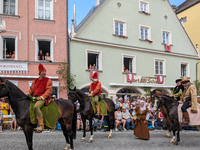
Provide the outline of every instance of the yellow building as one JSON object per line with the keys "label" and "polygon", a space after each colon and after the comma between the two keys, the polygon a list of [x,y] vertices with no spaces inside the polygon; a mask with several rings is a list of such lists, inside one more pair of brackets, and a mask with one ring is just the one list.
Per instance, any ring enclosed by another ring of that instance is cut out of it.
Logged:
{"label": "yellow building", "polygon": [[[175,11],[179,19],[186,31],[192,42],[194,46],[194,47],[198,48],[198,52],[200,53],[200,0],[186,0],[186,1],[176,8],[175,7],[176,11]],[[198,79],[200,79],[200,65],[199,63],[198,72]]]}

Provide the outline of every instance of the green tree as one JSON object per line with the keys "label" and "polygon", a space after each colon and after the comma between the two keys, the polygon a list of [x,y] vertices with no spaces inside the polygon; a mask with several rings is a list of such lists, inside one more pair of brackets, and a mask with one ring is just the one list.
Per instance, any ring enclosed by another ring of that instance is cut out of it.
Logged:
{"label": "green tree", "polygon": [[148,87],[145,87],[143,88],[146,93],[145,96],[147,96],[145,97],[150,96],[150,89],[152,88]]}
{"label": "green tree", "polygon": [[60,77],[61,75],[61,80],[64,81],[64,86],[60,86],[60,89],[63,90],[67,90],[69,88],[74,88],[76,83],[75,79],[76,75],[73,75],[73,74],[69,72],[69,66],[67,62],[65,60],[64,62],[60,64],[57,71],[56,72]]}
{"label": "green tree", "polygon": [[196,80],[192,82],[194,83],[193,84],[196,86],[197,90],[197,95],[200,95],[200,81]]}

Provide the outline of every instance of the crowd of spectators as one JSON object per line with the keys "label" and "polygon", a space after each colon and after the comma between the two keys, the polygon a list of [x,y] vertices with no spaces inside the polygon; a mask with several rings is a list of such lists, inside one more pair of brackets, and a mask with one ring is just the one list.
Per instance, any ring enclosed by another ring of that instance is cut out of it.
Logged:
{"label": "crowd of spectators", "polygon": [[43,53],[43,50],[39,50],[38,56],[38,60],[45,60],[51,62],[51,58],[49,54],[49,52],[46,52],[45,56]]}

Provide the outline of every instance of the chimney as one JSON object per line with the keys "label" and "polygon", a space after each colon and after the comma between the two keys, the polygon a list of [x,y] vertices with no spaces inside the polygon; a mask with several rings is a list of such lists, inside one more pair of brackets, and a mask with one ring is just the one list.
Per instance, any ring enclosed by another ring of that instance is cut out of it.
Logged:
{"label": "chimney", "polygon": [[73,23],[74,21],[73,25],[74,23],[74,29],[76,26],[76,5],[74,3],[74,16]]}
{"label": "chimney", "polygon": [[172,9],[176,12],[177,8],[176,5],[172,5]]}
{"label": "chimney", "polygon": [[96,0],[96,6],[94,7],[96,7],[100,4],[99,0]]}

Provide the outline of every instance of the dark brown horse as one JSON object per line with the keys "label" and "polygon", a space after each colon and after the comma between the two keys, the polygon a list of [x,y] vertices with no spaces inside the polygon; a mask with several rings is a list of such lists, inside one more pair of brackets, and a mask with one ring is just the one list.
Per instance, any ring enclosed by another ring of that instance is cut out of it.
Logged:
{"label": "dark brown horse", "polygon": [[[157,103],[157,111],[160,107],[161,108],[164,106],[166,108],[167,112],[172,124],[173,136],[173,137],[170,141],[170,143],[174,143],[174,145],[178,145],[178,143],[180,140],[179,132],[180,128],[178,118],[178,105],[179,105],[178,101],[175,100],[171,97],[165,95],[161,95],[159,96],[155,96],[160,99],[156,102],[154,103]],[[175,134],[175,133],[177,133],[177,139]]]}
{"label": "dark brown horse", "polygon": [[[88,142],[93,142],[93,135],[92,120],[95,115],[93,110],[91,102],[88,96],[81,91],[75,88],[72,90],[73,89],[69,89],[69,93],[68,96],[69,100],[73,101],[74,102],[78,100],[80,104],[80,112],[83,123],[83,136],[81,140],[82,142],[85,141],[86,133],[85,129],[86,127],[86,119],[90,120],[89,121],[90,126],[91,136]],[[104,116],[105,119],[108,124],[110,132],[107,135],[108,138],[111,138],[112,136],[112,129],[114,129],[114,121],[115,123],[114,117],[115,107],[114,102],[109,99],[105,98],[103,99],[106,104],[107,110],[107,114],[108,112],[109,118],[108,116]]]}
{"label": "dark brown horse", "polygon": [[[30,120],[29,109],[30,103],[30,99],[17,87],[9,81],[4,79],[0,77],[0,82],[5,83],[0,85],[0,98],[7,97],[8,97],[7,101],[8,101],[12,108],[16,116],[17,124],[22,127],[24,133],[26,138],[27,146],[28,144],[28,149],[30,150],[34,149],[32,148],[33,128],[37,125],[33,125]],[[58,99],[60,100],[55,101],[58,107],[59,111],[59,116],[58,120],[62,128],[66,141],[67,145],[64,149],[74,149],[73,143],[73,139],[77,138],[76,137],[76,122],[77,118],[76,109],[75,105],[70,101],[62,99]]]}
{"label": "dark brown horse", "polygon": [[[160,109],[163,115],[166,122],[167,130],[168,130],[166,135],[165,136],[165,137],[170,138],[171,130],[171,122],[168,115],[167,111],[163,105],[161,109]],[[151,92],[151,97],[152,105],[155,112],[156,106],[157,103],[154,103],[158,101],[154,99],[156,98],[154,97],[162,95],[167,95],[163,93],[163,92],[155,90],[149,92]]]}

